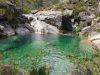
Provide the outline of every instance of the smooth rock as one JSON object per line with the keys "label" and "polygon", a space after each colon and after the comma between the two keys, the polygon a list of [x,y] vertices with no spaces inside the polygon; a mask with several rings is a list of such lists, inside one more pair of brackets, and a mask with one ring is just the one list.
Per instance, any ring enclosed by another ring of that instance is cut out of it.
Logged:
{"label": "smooth rock", "polygon": [[17,35],[25,35],[29,33],[30,32],[27,28],[21,27],[17,28],[16,27],[16,31],[15,29]]}
{"label": "smooth rock", "polygon": [[15,32],[13,28],[9,26],[8,27],[4,29],[3,34],[5,36],[10,36],[15,35]]}

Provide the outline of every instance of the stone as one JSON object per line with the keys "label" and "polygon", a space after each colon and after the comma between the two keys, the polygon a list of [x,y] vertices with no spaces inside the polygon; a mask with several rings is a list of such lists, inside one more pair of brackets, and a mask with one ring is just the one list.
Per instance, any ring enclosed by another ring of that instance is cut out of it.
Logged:
{"label": "stone", "polygon": [[15,35],[15,32],[13,28],[9,26],[8,27],[4,29],[3,34],[5,36],[11,36]]}
{"label": "stone", "polygon": [[56,27],[52,25],[51,25],[39,20],[35,20],[37,21],[32,21],[31,23],[31,27],[32,27],[35,33],[44,34],[50,33],[54,34],[58,34],[59,33],[59,29]]}
{"label": "stone", "polygon": [[71,16],[73,14],[73,10],[66,9],[65,11],[64,9],[63,15]]}
{"label": "stone", "polygon": [[85,12],[80,12],[78,16],[79,17],[81,21],[85,21],[87,18],[85,14]]}
{"label": "stone", "polygon": [[19,27],[15,29],[16,34],[19,35],[25,35],[29,33],[30,32],[27,28],[21,27]]}
{"label": "stone", "polygon": [[88,27],[84,27],[82,30],[82,32],[86,32],[90,33],[91,31],[91,26],[86,26]]}
{"label": "stone", "polygon": [[79,17],[81,21],[86,21],[88,19],[94,19],[95,17],[95,16],[91,11],[87,10],[87,12],[80,12],[78,16]]}
{"label": "stone", "polygon": [[3,31],[5,27],[1,25],[0,26],[0,31]]}

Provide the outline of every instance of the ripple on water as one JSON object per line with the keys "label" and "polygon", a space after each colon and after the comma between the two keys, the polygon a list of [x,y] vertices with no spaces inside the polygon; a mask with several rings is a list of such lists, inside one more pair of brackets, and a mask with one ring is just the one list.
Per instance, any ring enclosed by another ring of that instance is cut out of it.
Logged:
{"label": "ripple on water", "polygon": [[[51,70],[50,75],[53,75],[54,72],[55,74],[56,75],[58,75],[58,74],[56,74],[57,71],[59,74],[59,75],[64,75],[65,74],[60,74],[60,70],[61,71],[63,71],[63,70],[68,68],[68,64],[69,66],[70,67],[74,65],[69,61],[71,59],[65,58],[71,56],[76,57],[81,59],[84,58],[89,58],[89,59],[93,57],[93,55],[92,51],[93,51],[92,47],[89,47],[86,43],[82,45],[80,41],[82,41],[78,38],[76,38],[72,36],[63,36],[59,35],[61,36],[55,35],[40,35],[34,34],[30,34],[26,36],[11,37],[6,39],[4,39],[0,40],[0,54],[4,55],[3,56],[2,61],[1,59],[0,64],[8,64],[13,65],[17,67],[20,67],[26,70],[27,70],[31,71],[33,66],[38,67],[41,62],[42,64],[40,65],[48,64],[48,63],[52,65],[55,71]],[[60,69],[59,73],[58,70],[58,69]]]}

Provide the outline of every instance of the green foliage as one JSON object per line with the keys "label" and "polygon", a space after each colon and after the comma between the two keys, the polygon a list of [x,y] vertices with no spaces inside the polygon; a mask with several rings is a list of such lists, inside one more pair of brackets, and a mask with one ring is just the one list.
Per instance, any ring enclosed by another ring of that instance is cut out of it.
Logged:
{"label": "green foliage", "polygon": [[75,30],[76,35],[79,35],[79,32],[81,32],[81,27],[79,26],[77,26]]}
{"label": "green foliage", "polygon": [[28,6],[24,5],[23,9],[23,13],[30,13],[31,12],[31,8]]}
{"label": "green foliage", "polygon": [[76,4],[75,3],[73,10],[74,8],[74,13],[76,16],[79,12],[87,10],[86,9],[83,1],[81,1],[79,2]]}

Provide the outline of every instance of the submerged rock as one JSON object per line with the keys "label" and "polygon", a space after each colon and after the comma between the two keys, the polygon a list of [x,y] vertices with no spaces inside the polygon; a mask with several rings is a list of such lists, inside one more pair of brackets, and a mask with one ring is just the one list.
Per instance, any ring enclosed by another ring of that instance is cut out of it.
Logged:
{"label": "submerged rock", "polygon": [[39,75],[93,75],[91,71],[91,70],[84,66],[77,64],[71,62],[70,60],[62,58],[63,57],[59,57],[59,55],[53,55],[49,57],[49,56],[43,58],[42,62],[40,63],[41,65],[39,68],[38,73],[39,71]]}

